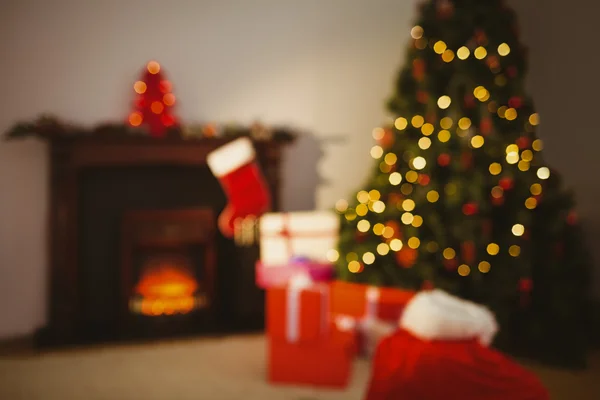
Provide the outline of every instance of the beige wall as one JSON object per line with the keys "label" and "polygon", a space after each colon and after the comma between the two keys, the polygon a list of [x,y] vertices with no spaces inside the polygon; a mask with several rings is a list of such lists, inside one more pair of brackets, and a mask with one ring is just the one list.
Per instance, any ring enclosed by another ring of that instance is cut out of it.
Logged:
{"label": "beige wall", "polygon": [[[168,2],[132,0],[125,2],[37,1],[4,0],[0,17],[1,91],[0,132],[19,118],[30,118],[41,112],[50,112],[75,121],[90,124],[125,117],[131,98],[131,85],[149,58],[159,59],[173,83],[180,106],[177,111],[184,121],[250,122],[257,118],[271,124],[289,124],[308,132],[287,155],[283,199],[285,209],[326,208],[360,184],[370,168],[368,149],[371,129],[385,118],[383,106],[402,58],[417,0],[205,0]],[[581,51],[570,50],[571,41],[562,37],[574,30],[575,16],[594,23],[584,11],[573,11],[568,23],[562,20],[558,0],[544,1],[544,11],[528,0],[515,2],[527,23],[526,38],[532,45],[533,69],[532,89],[537,96],[545,126],[542,134],[547,140],[550,159],[581,192],[582,214],[598,227],[600,214],[593,205],[600,189],[592,174],[579,174],[584,165],[600,166],[591,146],[579,153],[579,142],[596,136],[592,117],[576,119],[573,129],[567,129],[566,121],[591,110],[596,92],[585,90],[588,79],[600,69],[597,61],[586,60],[587,43],[577,43]],[[31,332],[45,321],[45,225],[47,176],[45,146],[32,140],[18,143],[0,143],[0,338]],[[309,174],[300,164],[319,161],[315,172]],[[333,136],[341,136],[343,141],[318,142]],[[573,59],[559,58],[567,52]]]}

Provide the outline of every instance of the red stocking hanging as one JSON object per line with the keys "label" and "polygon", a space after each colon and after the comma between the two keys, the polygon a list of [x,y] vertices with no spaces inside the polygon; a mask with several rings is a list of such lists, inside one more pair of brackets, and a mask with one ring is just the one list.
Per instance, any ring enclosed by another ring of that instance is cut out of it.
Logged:
{"label": "red stocking hanging", "polygon": [[223,235],[227,237],[234,237],[234,224],[237,219],[260,215],[269,210],[271,203],[269,191],[255,158],[255,152],[251,141],[244,137],[235,140],[216,149],[207,156],[207,163],[213,174],[218,178],[223,189],[227,196],[229,202],[218,218],[218,226]]}

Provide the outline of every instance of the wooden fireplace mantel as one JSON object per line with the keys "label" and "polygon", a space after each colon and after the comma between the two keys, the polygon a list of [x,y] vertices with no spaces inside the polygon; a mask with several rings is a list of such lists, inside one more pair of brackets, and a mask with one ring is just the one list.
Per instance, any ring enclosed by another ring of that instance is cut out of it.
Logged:
{"label": "wooden fireplace mantel", "polygon": [[[170,138],[158,139],[147,137],[103,137],[92,136],[88,137],[65,138],[61,137],[50,140],[50,174],[49,243],[49,278],[48,325],[39,332],[39,344],[53,345],[77,343],[77,329],[80,316],[78,283],[80,266],[78,264],[78,212],[79,178],[81,170],[91,167],[172,165],[179,166],[205,166],[208,153],[235,138],[212,138],[198,139]],[[284,143],[275,141],[254,141],[255,148],[266,179],[272,191],[274,211],[279,209],[280,163]]]}

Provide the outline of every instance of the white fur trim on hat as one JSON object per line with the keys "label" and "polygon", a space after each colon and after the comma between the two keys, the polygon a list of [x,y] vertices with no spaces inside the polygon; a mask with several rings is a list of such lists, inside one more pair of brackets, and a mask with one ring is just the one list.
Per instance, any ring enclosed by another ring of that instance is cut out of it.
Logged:
{"label": "white fur trim on hat", "polygon": [[207,159],[207,163],[212,172],[217,178],[228,174],[232,172],[251,161],[255,158],[255,153],[253,145],[250,139],[242,137],[228,143],[220,147],[208,154]]}
{"label": "white fur trim on hat", "polygon": [[477,338],[482,345],[489,346],[498,330],[497,322],[492,312],[484,307],[451,295],[441,290],[437,289],[432,291],[418,293],[407,305],[400,320],[400,326],[423,340],[456,340]]}

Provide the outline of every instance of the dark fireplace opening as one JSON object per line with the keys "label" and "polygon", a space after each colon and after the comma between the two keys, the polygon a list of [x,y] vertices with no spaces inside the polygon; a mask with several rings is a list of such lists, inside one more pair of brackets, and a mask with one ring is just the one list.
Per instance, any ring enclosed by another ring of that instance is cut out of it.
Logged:
{"label": "dark fireplace opening", "polygon": [[226,204],[225,196],[218,182],[205,166],[191,166],[154,165],[146,166],[87,167],[79,173],[78,236],[78,263],[80,267],[80,337],[87,341],[93,341],[135,337],[146,337],[196,333],[229,325],[228,316],[232,315],[235,286],[230,277],[234,265],[238,264],[238,256],[234,242],[221,236],[216,228],[216,217]]}

